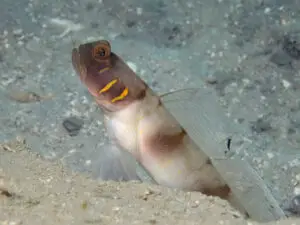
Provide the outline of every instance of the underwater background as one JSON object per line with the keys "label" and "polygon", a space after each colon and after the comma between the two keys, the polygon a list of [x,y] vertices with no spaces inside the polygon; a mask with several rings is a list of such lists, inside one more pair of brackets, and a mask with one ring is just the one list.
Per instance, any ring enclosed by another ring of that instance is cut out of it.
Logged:
{"label": "underwater background", "polygon": [[216,92],[233,123],[237,124],[243,131],[244,138],[250,147],[239,150],[239,154],[248,161],[264,180],[276,199],[284,208],[300,191],[300,13],[300,2],[296,0],[212,0],[192,1],[170,0],[130,0],[120,1],[112,0],[82,1],[76,0],[54,1],[24,0],[15,1],[1,0],[0,8],[0,142],[6,141],[21,135],[33,149],[47,159],[60,160],[75,171],[97,174],[97,148],[104,148],[109,142],[98,107],[79,80],[72,67],[71,60],[71,52],[73,47],[85,42],[106,39],[110,41],[113,50],[129,63],[154,91],[161,94],[180,89],[200,87],[204,84]]}

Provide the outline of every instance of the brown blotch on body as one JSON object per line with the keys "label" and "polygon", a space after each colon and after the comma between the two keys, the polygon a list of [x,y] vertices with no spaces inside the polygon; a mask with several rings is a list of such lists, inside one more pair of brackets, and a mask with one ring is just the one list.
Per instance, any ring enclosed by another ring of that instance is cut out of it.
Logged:
{"label": "brown blotch on body", "polygon": [[148,141],[151,143],[152,149],[156,149],[157,152],[163,153],[163,151],[167,151],[169,152],[174,150],[172,149],[177,149],[175,148],[183,143],[183,139],[187,134],[185,130],[183,129],[181,129],[181,131],[177,133],[171,134],[166,134],[159,132],[158,132]]}

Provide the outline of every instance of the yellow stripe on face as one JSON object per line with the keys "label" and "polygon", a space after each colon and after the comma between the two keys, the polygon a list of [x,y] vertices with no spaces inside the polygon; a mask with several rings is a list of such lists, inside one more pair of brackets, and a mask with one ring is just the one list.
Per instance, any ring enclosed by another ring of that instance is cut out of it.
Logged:
{"label": "yellow stripe on face", "polygon": [[120,95],[112,99],[111,102],[113,103],[120,100],[124,99],[128,94],[129,91],[127,87],[126,87]]}
{"label": "yellow stripe on face", "polygon": [[99,69],[99,73],[102,73],[110,69],[110,67],[105,67],[107,68],[104,68],[100,70]]}
{"label": "yellow stripe on face", "polygon": [[109,90],[118,80],[119,79],[115,79],[111,81],[106,85],[106,86],[99,91],[99,95],[100,94]]}

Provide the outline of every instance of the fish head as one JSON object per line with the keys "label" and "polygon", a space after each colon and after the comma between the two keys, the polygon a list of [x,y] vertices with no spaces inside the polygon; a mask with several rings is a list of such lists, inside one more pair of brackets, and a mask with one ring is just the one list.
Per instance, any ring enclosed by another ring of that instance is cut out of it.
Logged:
{"label": "fish head", "polygon": [[81,82],[85,84],[89,90],[90,94],[97,98],[101,95],[99,92],[111,79],[111,72],[107,72],[112,68],[111,51],[110,44],[106,41],[102,40],[100,41],[87,43],[81,45],[77,48],[73,48],[72,53],[72,61],[73,67],[79,76]]}
{"label": "fish head", "polygon": [[144,96],[145,95],[146,85],[131,69],[121,58],[111,51],[111,47],[109,42],[105,40],[101,40],[97,41],[79,45],[79,48],[74,48],[72,52],[72,61],[73,67],[79,76],[81,81],[87,88],[90,94],[95,97],[96,101],[100,106],[100,107],[109,111],[117,111],[121,109]]}

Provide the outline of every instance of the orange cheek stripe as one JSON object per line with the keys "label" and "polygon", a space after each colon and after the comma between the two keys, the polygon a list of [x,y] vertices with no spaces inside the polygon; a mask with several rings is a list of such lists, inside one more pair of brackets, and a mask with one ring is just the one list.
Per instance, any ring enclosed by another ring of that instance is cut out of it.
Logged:
{"label": "orange cheek stripe", "polygon": [[116,83],[117,83],[118,79],[115,79],[111,81],[106,85],[105,86],[105,87],[100,90],[99,93],[100,94],[107,91]]}
{"label": "orange cheek stripe", "polygon": [[127,87],[126,87],[120,95],[112,99],[111,102],[113,103],[117,101],[122,100],[128,95],[129,91]]}
{"label": "orange cheek stripe", "polygon": [[107,68],[104,68],[98,71],[100,74],[110,69],[110,67],[105,67]]}

